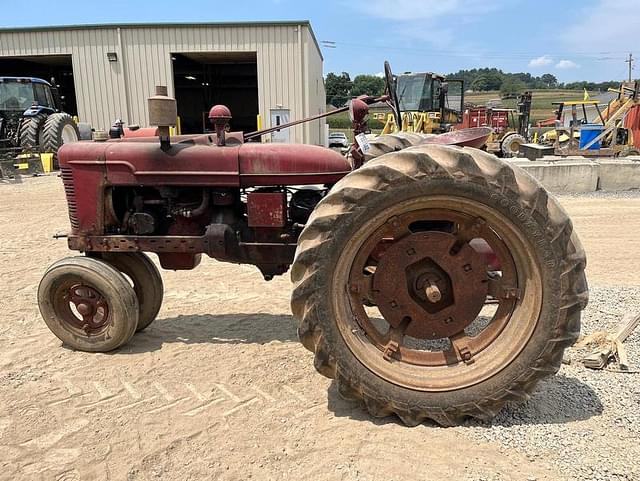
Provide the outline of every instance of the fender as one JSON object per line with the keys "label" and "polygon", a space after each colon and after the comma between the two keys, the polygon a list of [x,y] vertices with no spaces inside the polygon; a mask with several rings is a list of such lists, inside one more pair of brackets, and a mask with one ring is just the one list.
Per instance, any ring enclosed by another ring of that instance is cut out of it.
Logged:
{"label": "fender", "polygon": [[43,106],[35,105],[33,106],[23,112],[22,116],[25,117],[34,117],[39,114],[42,113],[47,113],[45,114],[50,115],[56,112],[57,111],[49,107]]}

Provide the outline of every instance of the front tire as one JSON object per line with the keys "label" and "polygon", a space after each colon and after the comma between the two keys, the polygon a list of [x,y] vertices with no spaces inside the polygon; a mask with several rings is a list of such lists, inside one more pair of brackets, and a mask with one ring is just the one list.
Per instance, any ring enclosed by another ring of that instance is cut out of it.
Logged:
{"label": "front tire", "polygon": [[150,325],[156,318],[159,311],[162,305],[164,288],[161,274],[155,265],[147,255],[141,252],[103,252],[98,257],[107,262],[124,274],[130,279],[137,297],[139,306],[139,317],[136,332],[140,332]]}
{"label": "front tire", "polygon": [[138,321],[138,302],[133,288],[122,274],[109,264],[100,260],[87,257],[69,257],[61,260],[52,265],[45,273],[38,288],[38,301],[41,314],[49,329],[65,344],[77,350],[91,352],[105,352],[113,350],[128,342],[135,332]]}
{"label": "front tire", "polygon": [[[397,415],[409,426],[429,418],[442,425],[457,424],[467,417],[490,419],[509,401],[526,399],[540,378],[558,371],[564,350],[579,336],[580,314],[588,299],[584,253],[566,213],[538,182],[522,170],[476,149],[439,146],[420,146],[382,156],[342,179],[316,207],[300,237],[292,270],[294,286],[291,303],[301,343],[315,354],[315,367],[321,374],[335,379],[342,397],[361,400],[373,416]],[[438,283],[450,305],[431,307],[426,298],[418,299],[427,283],[412,291],[423,269],[449,281]],[[499,303],[494,315],[484,327],[472,320],[490,294]],[[477,239],[486,240],[502,267],[491,266],[469,241]],[[426,249],[419,261],[396,270],[404,256],[419,254]],[[440,312],[454,312],[457,300],[471,304],[437,322]],[[378,315],[370,316],[370,304],[377,305]],[[473,336],[467,330],[475,325],[481,330]],[[479,276],[467,281],[461,271]],[[416,311],[415,304],[434,312]]]}

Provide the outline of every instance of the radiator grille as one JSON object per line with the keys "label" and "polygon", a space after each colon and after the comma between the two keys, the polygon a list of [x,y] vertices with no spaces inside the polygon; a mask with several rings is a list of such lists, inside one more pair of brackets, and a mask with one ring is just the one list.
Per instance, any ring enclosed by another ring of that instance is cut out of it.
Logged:
{"label": "radiator grille", "polygon": [[72,170],[68,168],[61,168],[61,175],[67,200],[69,215],[70,223],[73,229],[79,229],[79,223],[77,215],[77,205],[75,192],[73,178]]}

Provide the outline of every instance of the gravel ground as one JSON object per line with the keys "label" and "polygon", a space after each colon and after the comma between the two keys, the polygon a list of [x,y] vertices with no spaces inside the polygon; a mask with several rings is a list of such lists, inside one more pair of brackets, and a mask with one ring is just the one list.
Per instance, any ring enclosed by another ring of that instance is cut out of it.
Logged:
{"label": "gravel ground", "polygon": [[[640,330],[636,330],[625,343],[630,362],[630,373],[591,370],[584,367],[580,361],[591,349],[570,349],[565,356],[565,363],[558,375],[541,382],[531,399],[523,405],[512,406],[499,414],[492,424],[471,423],[455,429],[482,440],[496,442],[524,453],[530,459],[545,459],[558,467],[570,480],[640,480],[640,452],[637,442],[640,437],[640,374],[635,373],[640,367]],[[615,333],[625,313],[640,313],[639,289],[626,287],[603,287],[591,286],[589,304],[583,316],[582,331],[584,335],[603,330]]]}
{"label": "gravel ground", "polygon": [[[68,227],[63,192],[59,179],[52,176],[0,187],[0,384],[0,480],[48,481],[107,480],[283,480],[490,481],[640,480],[640,375],[586,370],[579,360],[588,350],[571,349],[559,374],[540,383],[529,402],[508,407],[491,423],[470,422],[450,430],[426,424],[410,429],[393,419],[370,419],[358,405],[340,400],[333,383],[314,372],[312,355],[299,344],[289,306],[290,282],[286,276],[265,284],[256,269],[207,260],[193,272],[164,272],[165,301],[157,321],[125,347],[111,354],[86,354],[65,349],[43,325],[34,296],[45,266],[69,254],[64,242],[51,239],[51,234]],[[569,211],[587,252],[591,299],[583,317],[583,334],[604,330],[614,331],[625,313],[640,313],[640,255],[640,192],[561,196],[560,201]],[[640,369],[640,328],[625,344],[634,370]]]}

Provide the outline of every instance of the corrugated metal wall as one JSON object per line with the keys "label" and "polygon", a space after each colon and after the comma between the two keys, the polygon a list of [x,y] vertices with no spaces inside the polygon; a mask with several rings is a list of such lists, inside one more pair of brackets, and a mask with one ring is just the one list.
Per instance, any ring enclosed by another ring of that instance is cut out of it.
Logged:
{"label": "corrugated metal wall", "polygon": [[[292,120],[323,111],[325,106],[322,73],[322,58],[308,23],[285,22],[270,24],[237,24],[106,26],[97,26],[39,29],[0,29],[0,57],[71,54],[73,67],[79,116],[99,128],[108,128],[114,119],[122,118],[130,123],[146,124],[148,117],[146,98],[153,93],[155,85],[169,85],[169,94],[173,95],[172,53],[202,52],[256,52],[257,60],[259,108],[265,128],[269,123],[269,111],[273,108],[290,108]],[[320,121],[312,124],[294,127],[291,138],[293,142],[322,143]],[[107,52],[117,52],[119,61],[110,63],[107,59]]]}

